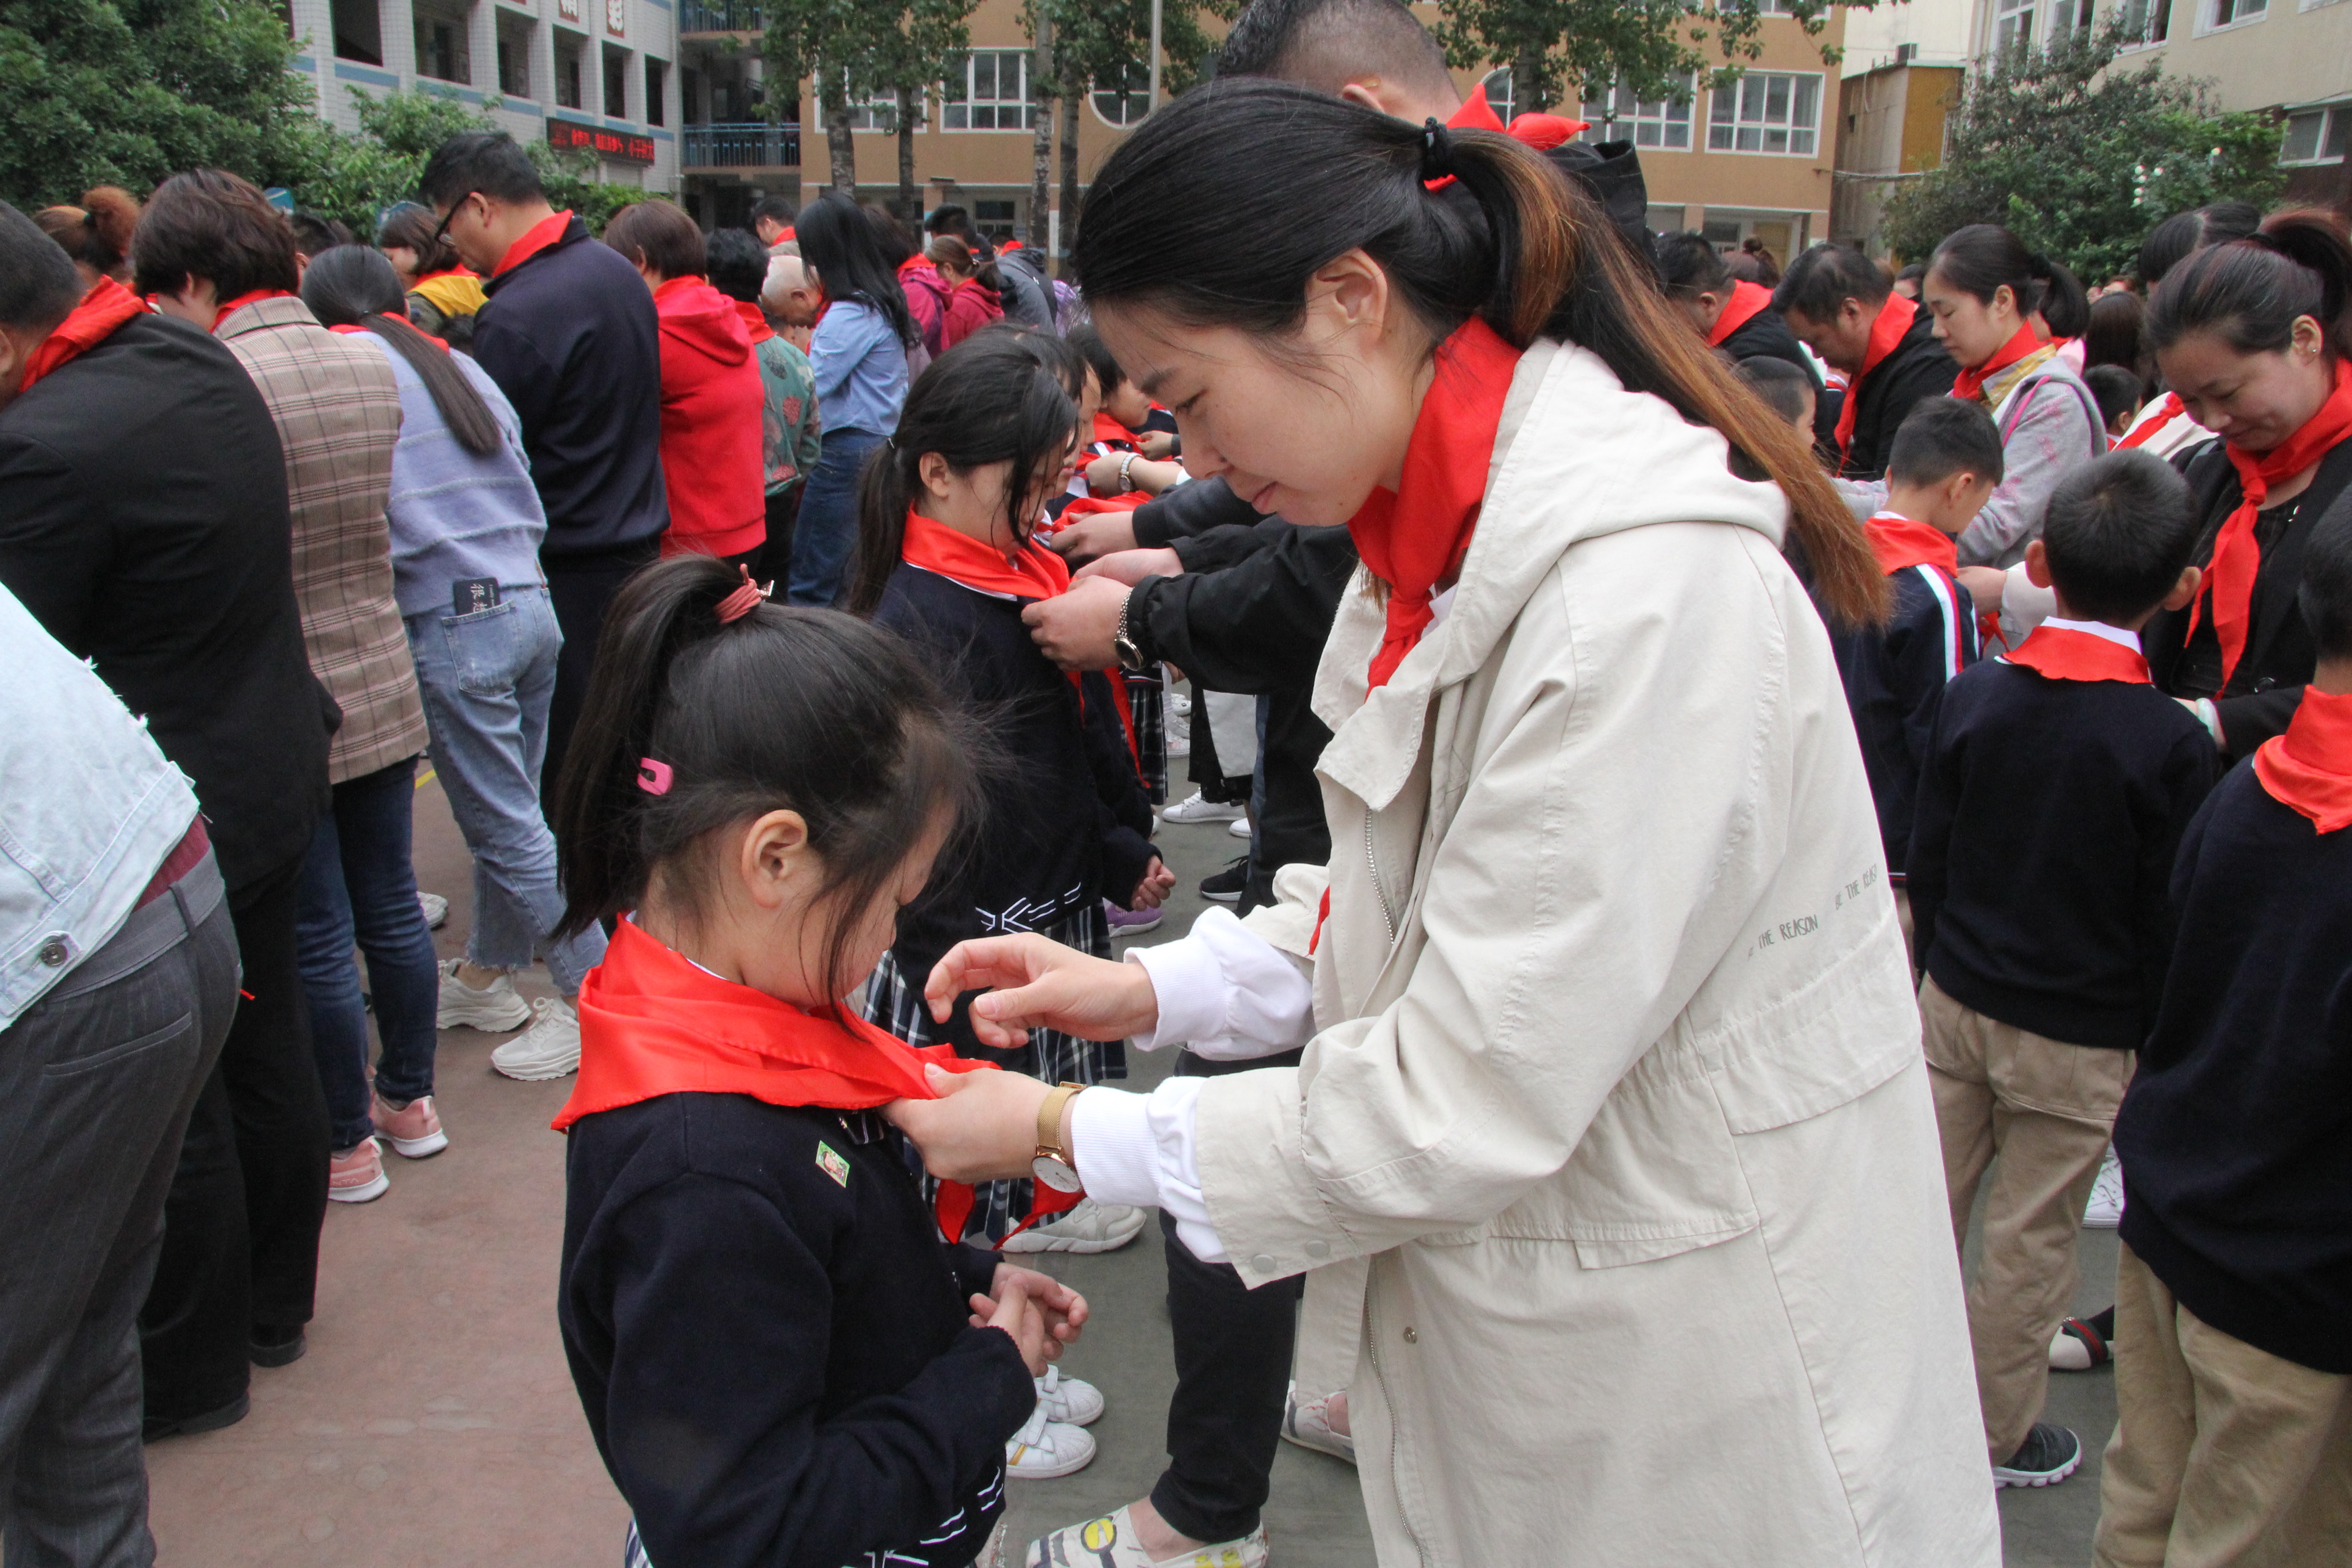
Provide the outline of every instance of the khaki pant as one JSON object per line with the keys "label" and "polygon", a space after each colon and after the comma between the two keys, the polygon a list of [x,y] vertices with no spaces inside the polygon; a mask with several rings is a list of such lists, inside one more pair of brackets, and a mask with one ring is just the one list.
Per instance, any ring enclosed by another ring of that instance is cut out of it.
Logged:
{"label": "khaki pant", "polygon": [[1958,1004],[1928,978],[1921,984],[1920,1002],[1956,1243],[1963,1239],[1979,1183],[1992,1167],[1984,1214],[1980,1266],[1968,1291],[1968,1312],[1989,1456],[1995,1466],[2011,1458],[2042,1412],[2048,1380],[2047,1348],[2072,1300],[2077,1281],[2076,1233],[2134,1064],[2129,1052],[2065,1044],[2001,1024]]}
{"label": "khaki pant", "polygon": [[2352,1378],[2322,1373],[2267,1353],[2202,1322],[2184,1308],[2126,1245],[2119,1257],[2114,1352],[2119,1423],[2105,1456],[2094,1561],[2097,1568],[2301,1568],[2352,1563]]}

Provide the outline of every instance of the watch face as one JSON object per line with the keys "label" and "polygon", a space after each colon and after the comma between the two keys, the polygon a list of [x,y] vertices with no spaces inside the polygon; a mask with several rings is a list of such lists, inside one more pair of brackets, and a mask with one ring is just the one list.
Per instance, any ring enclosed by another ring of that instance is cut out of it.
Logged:
{"label": "watch face", "polygon": [[1033,1159],[1033,1173],[1037,1180],[1061,1193],[1076,1193],[1082,1190],[1082,1184],[1076,1170],[1059,1159],[1041,1154]]}

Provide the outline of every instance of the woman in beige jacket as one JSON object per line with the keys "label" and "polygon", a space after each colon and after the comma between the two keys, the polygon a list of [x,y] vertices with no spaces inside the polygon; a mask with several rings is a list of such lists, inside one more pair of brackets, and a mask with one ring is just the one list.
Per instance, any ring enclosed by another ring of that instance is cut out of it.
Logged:
{"label": "woman in beige jacket", "polygon": [[[1301,1067],[1072,1095],[1005,1074],[977,1075],[893,1112],[941,1174],[1074,1176],[1104,1201],[1160,1204],[1197,1254],[1233,1261],[1249,1285],[1309,1270],[1309,1312],[1341,1315],[1362,1337],[1350,1413],[1381,1564],[1542,1568],[1554,1564],[1993,1565],[2000,1556],[1914,1002],[1859,758],[1822,625],[1780,549],[1792,533],[1830,614],[1874,615],[1875,570],[1802,447],[1675,323],[1588,201],[1506,137],[1416,128],[1296,89],[1234,81],[1187,95],[1132,135],[1097,176],[1075,252],[1097,323],[1182,428],[1188,464],[1297,523],[1349,523],[1368,564],[1326,647],[1315,704],[1336,735],[1320,763],[1334,859],[1281,872],[1278,904],[1239,922],[1215,915],[1144,963],[1099,963],[1022,936],[965,944],[932,977],[934,1005],[977,985],[982,1036],[1032,1026],[1306,1047]],[[1192,1561],[1139,1508],[1083,1528],[1106,1563]],[[1235,1562],[1263,1561],[1263,1538],[1229,1545]]]}

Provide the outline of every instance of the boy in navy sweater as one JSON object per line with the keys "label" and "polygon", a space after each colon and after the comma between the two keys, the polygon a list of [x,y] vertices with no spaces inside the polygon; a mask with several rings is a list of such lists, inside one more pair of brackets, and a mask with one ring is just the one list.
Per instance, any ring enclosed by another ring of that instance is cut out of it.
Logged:
{"label": "boy in navy sweater", "polygon": [[2028,575],[2056,592],[2059,612],[2009,654],[1966,672],[1947,688],[1920,783],[1908,867],[1916,944],[1927,974],[1919,994],[1957,1240],[1990,1165],[1980,1267],[1967,1300],[1983,1415],[1996,1485],[2049,1486],[2072,1474],[2082,1456],[2075,1434],[2042,1421],[2049,1344],[2076,1286],[2075,1234],[2139,1045],[2154,1017],[2170,944],[2164,900],[2176,846],[2213,781],[2215,749],[2191,712],[2151,686],[2137,630],[2158,609],[2189,603],[2200,578],[2189,563],[2195,530],[2185,483],[2161,461],[2130,450],[2109,455],[2067,476],[2050,499],[2042,538],[2028,548]]}
{"label": "boy in navy sweater", "polygon": [[1894,591],[1895,611],[1888,625],[1839,635],[1832,640],[1880,822],[1886,867],[1908,941],[1911,931],[1906,868],[1919,777],[1947,685],[1980,656],[1975,617],[1968,594],[1956,582],[1956,536],[1969,525],[2003,478],[2001,441],[1990,416],[1973,402],[1937,397],[1920,402],[1897,429],[1889,457],[1887,505],[1865,523],[1865,532]]}
{"label": "boy in navy sweater", "polygon": [[2305,555],[2300,605],[2319,647],[2319,662],[2289,728],[2225,777],[2188,829],[2170,885],[2178,937],[2158,1016],[2115,1130],[2126,1171],[2115,1345],[2119,1426],[2105,1458],[2096,1562],[2339,1563],[2352,1533],[2352,508],[2339,506],[2313,531]]}

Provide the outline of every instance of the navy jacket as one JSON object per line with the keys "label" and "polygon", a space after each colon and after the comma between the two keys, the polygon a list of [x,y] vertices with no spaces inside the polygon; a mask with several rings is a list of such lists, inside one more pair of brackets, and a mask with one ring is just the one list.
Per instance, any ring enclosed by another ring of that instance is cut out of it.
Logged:
{"label": "navy jacket", "polygon": [[[980,593],[944,576],[901,563],[887,584],[873,620],[907,638],[987,727],[1003,765],[987,787],[987,815],[977,842],[962,855],[948,855],[924,894],[900,913],[893,952],[902,973],[917,983],[955,942],[970,938],[1050,929],[1101,898],[1124,905],[1155,854],[1149,840],[1153,823],[1108,680],[1098,672],[1085,676],[1086,696],[1037,648],[1020,616],[1024,601]],[[966,1055],[1012,1063],[1019,1055],[983,1048],[970,1030],[967,995],[933,1037]]]}
{"label": "navy jacket", "polygon": [[875,1561],[917,1568],[963,1568],[976,1556],[1002,1510],[1003,1444],[1029,1417],[1037,1396],[1016,1347],[1003,1331],[969,1325],[968,1297],[987,1289],[997,1258],[942,1242],[896,1134],[876,1114],[772,1106],[738,1094],[675,1093],[582,1118],[570,1131],[558,1324],[593,1438],[655,1563],[712,1568],[835,1568]]}
{"label": "navy jacket", "polygon": [[1874,795],[1890,879],[1901,882],[1906,868],[1919,781],[1947,685],[1980,657],[1976,621],[1967,593],[1939,566],[1922,563],[1890,574],[1896,606],[1887,626],[1833,635],[1833,646]]}
{"label": "navy jacket", "polygon": [[[1883,479],[1895,432],[1914,405],[1923,398],[1949,395],[1958,367],[1942,344],[1933,337],[1931,314],[1923,308],[1895,348],[1844,395],[1856,402],[1856,414],[1850,448],[1837,472],[1840,477],[1861,481]],[[1833,432],[1830,450],[1835,450]]]}
{"label": "navy jacket", "polygon": [[1921,780],[1907,866],[1916,951],[1927,971],[1953,999],[1998,1021],[2073,1045],[2136,1049],[2154,1019],[2171,943],[2165,895],[2179,838],[2211,785],[2218,762],[2210,735],[2189,710],[2148,684],[2056,679],[1995,659],[1967,671],[1947,687]]}
{"label": "navy jacket", "polygon": [[484,284],[488,300],[476,319],[472,353],[506,395],[519,416],[532,474],[548,518],[541,558],[553,567],[569,558],[608,556],[642,547],[667,529],[668,507],[660,462],[660,375],[657,321],[650,293],[634,266],[591,237],[575,216],[560,241]]}
{"label": "navy jacket", "polygon": [[2127,1192],[2121,1237],[2188,1309],[2207,1323],[2271,1353],[2330,1374],[2352,1373],[2352,828],[2321,836],[2311,820],[2269,795],[2248,762],[2223,779],[2185,835],[2170,889],[2179,934],[2155,1028],[2143,1047],[2114,1132]]}

